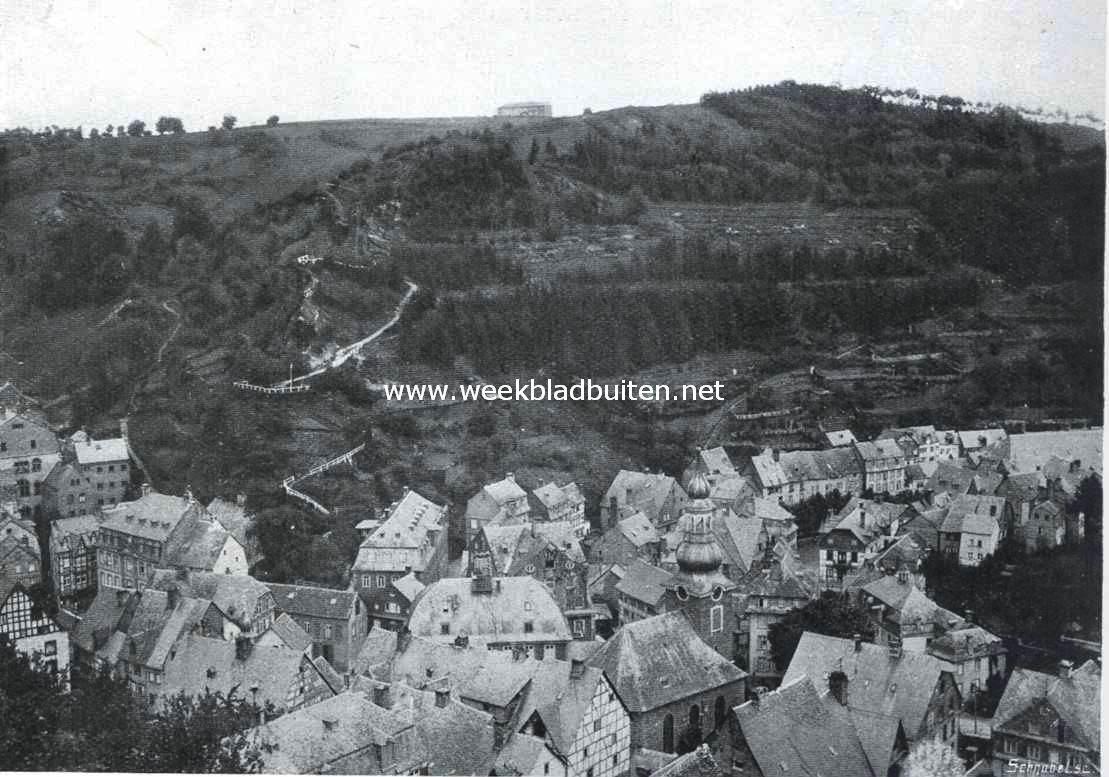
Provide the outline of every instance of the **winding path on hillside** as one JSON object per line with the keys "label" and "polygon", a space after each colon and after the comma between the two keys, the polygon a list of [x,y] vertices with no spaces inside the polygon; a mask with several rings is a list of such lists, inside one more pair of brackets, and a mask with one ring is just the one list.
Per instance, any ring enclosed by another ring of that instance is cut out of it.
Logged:
{"label": "winding path on hillside", "polygon": [[166,349],[179,332],[183,325],[183,320],[181,314],[169,305],[169,301],[162,301],[162,308],[168,312],[176,318],[176,323],[172,331],[160,347],[157,353],[156,359],[156,363],[161,363]]}
{"label": "winding path on hillside", "polygon": [[415,293],[419,290],[419,286],[410,280],[405,278],[408,289],[396,307],[393,316],[380,328],[368,336],[338,350],[326,364],[306,374],[273,384],[273,388],[278,388],[291,386],[322,374],[328,370],[340,367],[352,356],[359,352],[362,348],[375,340],[395,325],[400,319],[405,308]]}

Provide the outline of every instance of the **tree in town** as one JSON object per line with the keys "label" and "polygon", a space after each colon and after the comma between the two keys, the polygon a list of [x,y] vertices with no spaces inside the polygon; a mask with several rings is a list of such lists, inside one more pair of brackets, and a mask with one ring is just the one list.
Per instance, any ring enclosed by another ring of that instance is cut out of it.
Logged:
{"label": "tree in town", "polygon": [[266,127],[276,127],[279,123],[279,116],[275,114],[267,118],[266,123]]}
{"label": "tree in town", "polygon": [[842,638],[852,638],[857,635],[867,642],[872,642],[872,628],[865,612],[834,592],[824,591],[820,598],[788,613],[779,621],[771,625],[768,632],[772,659],[780,671],[786,671],[803,633],[807,631]]}
{"label": "tree in town", "polygon": [[1080,483],[1075,496],[1075,506],[1082,513],[1085,523],[1085,538],[1088,543],[1099,543],[1102,523],[1102,486],[1100,478],[1095,475],[1089,475]]}
{"label": "tree in town", "polygon": [[128,124],[126,132],[132,137],[139,137],[143,136],[146,127],[145,122],[139,119],[136,119]]}
{"label": "tree in town", "polygon": [[952,747],[948,746],[938,739],[927,739],[920,742],[911,750],[907,759],[905,773],[907,777],[962,777],[966,772],[966,768]]}
{"label": "tree in town", "polygon": [[233,115],[229,114],[225,114],[222,120],[221,125],[224,130],[232,130],[235,126],[237,122],[237,118]]}
{"label": "tree in town", "polygon": [[127,131],[124,125],[122,123],[116,126],[116,131],[117,137],[121,138],[125,136]]}
{"label": "tree in town", "polygon": [[177,117],[161,116],[156,123],[156,131],[160,134],[165,134],[166,132],[179,133],[184,133],[185,131],[182,120]]}

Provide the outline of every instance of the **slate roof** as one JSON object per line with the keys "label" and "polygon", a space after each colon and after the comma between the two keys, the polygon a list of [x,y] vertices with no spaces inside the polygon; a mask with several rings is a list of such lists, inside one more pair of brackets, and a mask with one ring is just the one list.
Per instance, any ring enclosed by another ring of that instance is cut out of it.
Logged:
{"label": "slate roof", "polygon": [[[967,532],[982,534],[991,534],[999,525],[1004,516],[1006,501],[1004,497],[963,494],[959,494],[946,505],[946,515],[941,526],[941,531],[950,533]],[[994,515],[989,514],[992,508]]]}
{"label": "slate roof", "polygon": [[533,768],[542,756],[547,747],[543,739],[526,734],[516,733],[511,736],[506,744],[494,757],[489,770],[482,769],[480,773],[494,773],[498,775],[515,775],[519,776],[532,774],[529,770]]}
{"label": "slate roof", "polygon": [[783,679],[783,685],[803,675],[812,678],[822,678],[834,671],[843,671],[849,679],[848,697],[850,708],[895,717],[901,720],[909,737],[913,739],[923,724],[929,702],[945,670],[943,662],[930,655],[905,650],[899,658],[892,658],[886,647],[862,642],[857,653],[853,641],[805,631]]}
{"label": "slate roof", "polygon": [[619,503],[624,504],[629,489],[632,495],[631,503],[648,513],[648,518],[656,519],[672,489],[676,488],[680,496],[684,496],[684,491],[674,478],[660,473],[647,473],[629,470],[619,470],[605,494],[605,506],[607,506],[609,497],[616,496]]}
{"label": "slate roof", "polygon": [[755,564],[748,572],[737,580],[737,591],[749,596],[783,598],[798,600],[806,600],[811,598],[811,592],[806,584],[779,561],[775,560],[768,564],[764,563]]}
{"label": "slate roof", "polygon": [[945,492],[959,494],[967,494],[974,482],[975,471],[961,467],[952,463],[938,462],[935,470],[929,478],[926,488],[934,492]]}
{"label": "slate roof", "polygon": [[[407,627],[414,636],[423,636],[438,641],[453,641],[457,635],[466,634],[473,645],[494,642],[524,643],[568,641],[571,637],[567,623],[550,591],[541,582],[530,576],[498,577],[493,579],[493,590],[489,593],[474,593],[472,578],[443,578],[424,589],[413,604]],[[449,624],[449,635],[443,635],[440,626],[443,622]],[[532,623],[532,631],[525,631],[526,622]]]}
{"label": "slate roof", "polygon": [[533,490],[532,494],[542,506],[551,511],[561,507],[567,503],[578,504],[583,500],[580,490],[575,483],[570,483],[564,486],[559,486],[553,482],[549,482]]}
{"label": "slate roof", "polygon": [[864,462],[877,461],[888,459],[904,459],[904,452],[901,447],[895,440],[879,440],[859,442],[854,446],[858,453]]}
{"label": "slate roof", "polygon": [[1079,460],[1081,472],[1095,471],[1100,474],[1102,470],[1103,429],[1099,429],[1081,430],[1051,431],[1016,434],[1009,437],[1009,462],[1011,471],[1032,472],[1043,466],[1052,456],[1069,463]]}
{"label": "slate roof", "polygon": [[211,601],[223,614],[241,626],[249,624],[254,615],[257,602],[271,593],[265,584],[248,575],[230,575],[207,572],[190,572],[186,574],[170,569],[159,569],[154,572],[148,587],[166,592],[176,587],[184,596]]}
{"label": "slate roof", "polygon": [[[56,436],[43,421],[28,413],[18,413],[5,418],[0,417],[0,435],[7,444],[7,451],[1,458],[26,458],[48,456],[59,452],[60,446]],[[32,439],[37,441],[42,440],[43,444],[32,449],[28,445]]]}
{"label": "slate roof", "polygon": [[1016,716],[1038,701],[1045,700],[1051,704],[1084,745],[1099,751],[1100,718],[1100,668],[1095,661],[1089,660],[1065,679],[1057,676],[1020,668],[1014,670],[994,714],[993,722],[994,730],[1003,727]]}
{"label": "slate roof", "polygon": [[496,651],[474,646],[466,647],[444,644],[414,636],[403,651],[393,658],[390,674],[395,681],[404,681],[413,688],[440,687],[444,682],[458,698],[471,700],[499,707],[506,707],[521,693],[532,677],[538,662],[529,658],[516,659],[510,651]]}
{"label": "slate roof", "polygon": [[736,469],[726,451],[721,445],[713,448],[698,450],[693,466],[699,465],[702,470],[708,475],[731,475],[736,474]]}
{"label": "slate roof", "polygon": [[717,503],[722,502],[731,504],[742,501],[745,496],[755,496],[755,491],[748,478],[737,475],[720,479],[711,486],[710,498]]}
{"label": "slate roof", "polygon": [[[202,694],[205,689],[226,694],[237,687],[239,695],[253,701],[252,687],[258,686],[257,698],[259,705],[271,702],[280,709],[285,707],[287,693],[297,680],[303,663],[308,660],[303,652],[282,646],[252,647],[244,659],[238,659],[236,642],[189,633],[175,646],[173,659],[166,663],[161,692],[168,696],[181,692],[191,695]],[[335,670],[328,668],[330,675]]]}
{"label": "slate roof", "polygon": [[623,577],[616,585],[617,592],[652,606],[657,605],[667,590],[667,586],[673,578],[673,574],[667,571],[651,565],[640,559],[633,559],[629,565],[625,568]]}
{"label": "slate roof", "polygon": [[520,711],[518,721],[526,721],[537,711],[547,729],[547,733],[557,752],[567,757],[571,752],[585,714],[589,708],[599,683],[604,682],[602,670],[591,666],[583,666],[578,675],[574,675],[571,662],[558,660],[533,661],[531,678]]}
{"label": "slate roof", "polygon": [[75,442],[73,446],[78,464],[83,465],[125,462],[129,459],[129,455],[126,440],[119,438],[101,440],[90,440],[86,442]]}
{"label": "slate roof", "polygon": [[[413,727],[413,722],[376,706],[362,693],[347,691],[320,702],[294,711],[246,732],[252,742],[271,746],[263,759],[262,771],[266,773],[290,774],[320,772],[333,762],[364,750],[375,744],[383,745],[406,729]],[[375,761],[368,761],[355,764],[368,772],[378,765]]]}
{"label": "slate roof", "polygon": [[199,505],[185,498],[150,492],[133,501],[120,503],[113,506],[101,508],[104,518],[102,528],[115,530],[123,533],[161,542],[165,542],[173,531],[190,510],[200,511]]}
{"label": "slate roof", "polygon": [[[181,596],[175,607],[169,607],[169,593],[160,590],[128,591],[121,589],[104,589],[99,592],[71,635],[74,642],[83,649],[113,663],[120,656],[152,668],[161,669],[174,645],[195,626],[199,624],[210,603],[206,600]],[[109,634],[109,642],[98,650],[94,648],[94,632],[104,628]],[[129,652],[132,644],[136,647],[133,655]]]}
{"label": "slate roof", "polygon": [[389,665],[392,661],[396,652],[398,636],[397,632],[382,628],[371,628],[364,639],[355,658],[351,663],[351,673],[356,674],[371,674],[376,667]]}
{"label": "slate roof", "polygon": [[916,538],[927,547],[934,550],[939,548],[939,533],[947,512],[942,508],[934,508],[922,512],[906,520],[899,529],[903,535],[911,535]]}
{"label": "slate roof", "polygon": [[400,500],[389,508],[388,516],[383,523],[361,542],[353,567],[354,571],[366,571],[370,572],[387,571],[403,572],[407,570],[424,571],[428,555],[426,549],[435,539],[433,535],[446,530],[446,508],[432,502],[410,489]]}
{"label": "slate roof", "polygon": [[292,649],[304,653],[312,644],[311,638],[305,630],[289,615],[283,612],[279,614],[269,628],[285,644]]}
{"label": "slate roof", "polygon": [[[964,450],[972,450],[980,448],[988,448],[998,443],[1006,440],[1008,436],[1004,429],[998,428],[987,429],[959,431],[958,436],[960,444]],[[985,443],[981,442],[984,437]]]}
{"label": "slate roof", "polygon": [[651,773],[651,777],[728,777],[729,773],[714,758],[707,744],[702,744],[698,749],[677,757]]}
{"label": "slate roof", "polygon": [[169,565],[194,570],[211,572],[229,538],[233,539],[230,533],[217,521],[202,519],[181,531],[175,532],[168,540],[164,553],[164,562]]}
{"label": "slate roof", "polygon": [[356,592],[311,586],[265,583],[274,597],[276,609],[280,612],[286,612],[294,615],[341,620],[347,620],[355,608]]}
{"label": "slate roof", "polygon": [[933,639],[928,650],[941,659],[960,661],[970,657],[1005,652],[1002,639],[982,627],[965,622],[961,625]]}
{"label": "slate roof", "polygon": [[654,526],[642,512],[636,511],[631,515],[617,522],[616,529],[637,548],[652,543],[657,543],[660,539],[659,535]]}
{"label": "slate roof", "polygon": [[825,437],[829,445],[833,447],[838,447],[849,446],[858,441],[852,431],[848,429],[832,431],[825,432]]}
{"label": "slate roof", "polygon": [[98,530],[100,523],[100,516],[96,514],[57,519],[52,522],[50,543],[53,550],[59,548],[63,538],[75,539],[93,534]]}
{"label": "slate roof", "polygon": [[757,700],[735,707],[734,713],[748,748],[764,775],[788,774],[809,777],[872,777],[875,773],[870,764],[850,713],[829,696],[821,698],[809,677],[799,676],[783,683],[779,689],[764,694]]}
{"label": "slate roof", "polygon": [[924,628],[938,627],[940,631],[946,631],[951,627],[952,621],[961,624],[967,623],[956,614],[940,606],[921,592],[913,582],[900,582],[895,575],[883,575],[882,577],[864,586],[862,591],[890,609],[885,616],[903,628],[907,627]]}
{"label": "slate roof", "polygon": [[[869,764],[876,777],[880,777],[887,774],[898,738],[903,729],[900,721],[894,717],[851,709],[849,714]],[[826,697],[826,702],[832,702],[830,698]]]}
{"label": "slate roof", "polygon": [[258,540],[255,533],[255,520],[253,515],[247,514],[244,505],[217,497],[210,502],[207,508],[209,515],[229,531],[246,550],[248,565],[253,566],[263,558]]}
{"label": "slate roof", "polygon": [[862,468],[854,449],[845,447],[818,451],[780,451],[778,462],[774,460],[772,452],[768,451],[752,458],[752,463],[761,483],[767,488],[800,482],[838,479],[862,473]]}
{"label": "slate roof", "polygon": [[518,485],[513,477],[506,476],[504,479],[485,485],[483,489],[487,495],[491,497],[497,503],[503,505],[513,500],[526,497],[526,493],[523,488]]}
{"label": "slate roof", "polygon": [[740,681],[748,675],[726,659],[701,640],[682,612],[669,612],[623,625],[589,660],[589,664],[603,670],[630,712],[645,712],[694,695],[711,691],[733,682]]}
{"label": "slate roof", "polygon": [[406,575],[392,582],[392,586],[410,602],[414,600],[419,593],[426,587],[415,575],[412,571]]}

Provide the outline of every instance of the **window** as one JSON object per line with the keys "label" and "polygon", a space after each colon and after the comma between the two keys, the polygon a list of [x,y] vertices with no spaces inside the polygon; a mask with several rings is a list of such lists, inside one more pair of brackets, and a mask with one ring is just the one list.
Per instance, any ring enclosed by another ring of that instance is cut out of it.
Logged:
{"label": "window", "polygon": [[384,588],[386,585],[386,578],[382,575],[377,575],[377,588]]}
{"label": "window", "polygon": [[361,585],[363,588],[367,588],[371,587],[371,575],[367,574],[363,574],[361,577]]}
{"label": "window", "polygon": [[41,471],[42,467],[42,463],[40,459],[34,458],[31,463],[31,472],[37,472]]}
{"label": "window", "polygon": [[662,751],[668,753],[674,752],[674,719],[672,714],[667,714],[664,719],[663,723],[662,740]]}
{"label": "window", "polygon": [[440,623],[440,633],[443,635],[450,635],[450,623]]}
{"label": "window", "polygon": [[534,625],[532,621],[524,621],[524,633],[528,634],[533,633],[534,629]]}
{"label": "window", "polygon": [[723,609],[722,605],[716,605],[711,608],[710,613],[710,628],[712,633],[716,633],[723,630]]}
{"label": "window", "polygon": [[598,733],[601,729],[601,723],[600,719],[593,720],[593,731]]}
{"label": "window", "polygon": [[115,471],[115,469],[114,465],[108,465],[108,472],[110,473]]}
{"label": "window", "polygon": [[19,497],[29,497],[31,494],[29,481],[23,479],[17,481],[18,491]]}
{"label": "window", "polygon": [[323,627],[323,639],[331,639],[333,633],[332,624],[325,624]]}
{"label": "window", "polygon": [[34,450],[37,446],[37,440],[31,438],[30,443],[30,448]]}

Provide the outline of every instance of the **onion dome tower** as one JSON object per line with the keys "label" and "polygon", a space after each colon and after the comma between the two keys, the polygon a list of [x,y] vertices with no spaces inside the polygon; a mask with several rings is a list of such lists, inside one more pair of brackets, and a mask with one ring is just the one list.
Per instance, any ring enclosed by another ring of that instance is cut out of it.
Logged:
{"label": "onion dome tower", "polygon": [[715,597],[718,601],[724,592],[734,589],[736,585],[722,573],[723,552],[713,532],[715,506],[709,498],[710,486],[704,475],[699,473],[691,480],[688,490],[689,499],[679,520],[684,529],[683,538],[676,551],[677,570],[668,588],[672,588],[678,601],[684,601],[693,598]]}

